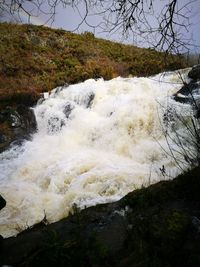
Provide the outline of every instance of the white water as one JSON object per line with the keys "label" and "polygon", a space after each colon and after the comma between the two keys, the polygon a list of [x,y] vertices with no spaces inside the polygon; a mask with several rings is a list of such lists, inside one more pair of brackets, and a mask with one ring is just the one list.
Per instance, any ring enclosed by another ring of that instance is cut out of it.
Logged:
{"label": "white water", "polygon": [[[67,216],[74,203],[82,208],[100,203],[116,201],[131,191],[144,185],[145,186],[160,180],[175,177],[179,171],[172,157],[167,155],[164,150],[169,150],[163,135],[162,122],[163,114],[169,106],[173,106],[182,114],[190,112],[189,105],[178,104],[169,97],[182,86],[176,73],[169,73],[165,76],[159,75],[148,78],[133,78],[127,79],[117,78],[110,81],[96,80],[88,80],[83,83],[72,85],[62,90],[54,90],[49,98],[35,108],[38,125],[38,132],[33,136],[33,140],[26,142],[22,147],[14,148],[1,154],[0,173],[0,193],[7,201],[6,207],[0,211],[0,234],[6,237],[13,235],[41,221],[45,214],[48,221],[53,222]],[[92,93],[94,97],[91,106],[87,108],[89,97]],[[160,169],[165,166],[166,175],[162,175]],[[72,111],[66,112],[66,106],[71,106]],[[181,127],[179,131],[185,131]]]}

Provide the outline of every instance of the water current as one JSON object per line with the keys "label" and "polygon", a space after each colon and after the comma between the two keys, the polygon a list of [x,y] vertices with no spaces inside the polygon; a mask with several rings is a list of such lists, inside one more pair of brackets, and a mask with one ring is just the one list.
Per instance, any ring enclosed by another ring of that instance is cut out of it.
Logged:
{"label": "water current", "polygon": [[[0,193],[7,201],[6,207],[0,211],[0,234],[6,237],[11,236],[39,222],[46,216],[47,222],[55,222],[67,216],[74,204],[81,208],[103,203],[117,201],[131,191],[164,179],[171,179],[181,172],[169,151],[169,146],[177,146],[169,139],[166,143],[166,127],[169,135],[173,135],[175,127],[180,133],[185,132],[184,126],[170,117],[173,110],[181,114],[187,119],[191,114],[191,105],[175,102],[171,96],[181,88],[182,84],[179,74],[172,72],[145,78],[116,78],[109,81],[91,79],[79,84],[55,88],[45,100],[40,100],[34,110],[39,128],[30,141],[26,141],[22,146],[12,148],[0,154]],[[182,71],[182,76],[186,75],[187,71]]]}

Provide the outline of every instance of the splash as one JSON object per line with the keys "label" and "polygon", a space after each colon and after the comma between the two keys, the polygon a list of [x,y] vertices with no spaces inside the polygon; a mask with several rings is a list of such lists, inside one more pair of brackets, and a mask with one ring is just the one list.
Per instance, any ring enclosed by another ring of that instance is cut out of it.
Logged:
{"label": "splash", "polygon": [[[177,73],[168,73],[146,78],[118,78],[108,81],[100,80],[90,80],[74,85],[54,89],[49,97],[35,107],[35,112],[39,129],[31,141],[26,141],[22,147],[15,147],[1,154],[0,173],[0,193],[7,201],[6,207],[0,211],[0,234],[6,237],[11,236],[39,222],[46,216],[48,222],[55,222],[67,216],[75,203],[81,208],[103,203],[112,202],[118,200],[131,191],[156,182],[162,179],[170,179],[176,176],[180,171],[171,156],[165,153],[168,149],[163,132],[163,114],[170,105],[186,113],[190,110],[188,105],[177,103],[169,96],[176,92],[182,86]],[[164,165],[165,175],[161,171]]]}

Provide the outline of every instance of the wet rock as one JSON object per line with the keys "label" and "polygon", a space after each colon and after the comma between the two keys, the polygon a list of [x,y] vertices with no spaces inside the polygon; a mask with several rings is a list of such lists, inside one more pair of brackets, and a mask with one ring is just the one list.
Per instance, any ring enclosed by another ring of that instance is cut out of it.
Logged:
{"label": "wet rock", "polygon": [[71,113],[71,112],[74,108],[69,102],[64,108],[63,113],[65,114],[66,118],[69,118],[69,116]]}
{"label": "wet rock", "polygon": [[199,89],[200,91],[200,84],[192,81],[193,82],[191,82],[187,84],[185,83],[181,89],[175,94],[173,96],[174,100],[181,103],[185,103],[192,104],[194,103],[194,98],[196,94],[197,96]]}
{"label": "wet rock", "polygon": [[6,107],[1,113],[0,115],[1,119],[1,122],[8,122],[10,127],[19,127],[21,126],[21,122],[20,117],[16,110],[15,109],[10,107]]}
{"label": "wet rock", "polygon": [[0,210],[6,206],[6,202],[4,198],[0,195]]}
{"label": "wet rock", "polygon": [[4,144],[6,141],[7,143],[7,139],[5,135],[1,133],[0,134],[0,144]]}
{"label": "wet rock", "polygon": [[24,105],[19,105],[15,108],[11,107],[7,107],[3,110],[0,113],[0,127],[1,131],[0,136],[0,152],[1,152],[8,148],[10,145],[15,143],[19,141],[21,142],[26,139],[30,139],[31,135],[31,134],[35,132],[37,128],[37,125],[34,113],[32,109]]}
{"label": "wet rock", "polygon": [[92,91],[88,98],[88,101],[86,105],[86,108],[90,108],[94,99],[95,95]]}
{"label": "wet rock", "polygon": [[189,73],[188,72],[188,77],[194,80],[195,81],[200,80],[200,65],[196,65],[196,67],[195,65]]}
{"label": "wet rock", "polygon": [[36,119],[34,114],[33,109],[27,107],[23,105],[19,105],[16,110],[17,112],[20,116],[22,124],[28,133],[33,133],[37,128],[37,124]]}
{"label": "wet rock", "polygon": [[196,81],[200,79],[200,65],[196,65],[198,66],[193,67],[191,71],[188,73],[188,77],[193,79],[187,84],[188,83],[184,83],[181,89],[173,95],[173,99],[178,102],[192,105],[194,113],[197,118],[200,117],[200,82],[198,81]]}
{"label": "wet rock", "polygon": [[193,99],[191,97],[183,95],[184,94],[176,93],[173,97],[174,100],[178,102],[188,104],[192,104],[193,103]]}
{"label": "wet rock", "polygon": [[191,81],[193,82],[191,82],[187,84],[185,83],[181,89],[177,92],[177,94],[181,94],[185,96],[189,96],[189,97],[195,93],[195,92],[200,86],[198,83]]}

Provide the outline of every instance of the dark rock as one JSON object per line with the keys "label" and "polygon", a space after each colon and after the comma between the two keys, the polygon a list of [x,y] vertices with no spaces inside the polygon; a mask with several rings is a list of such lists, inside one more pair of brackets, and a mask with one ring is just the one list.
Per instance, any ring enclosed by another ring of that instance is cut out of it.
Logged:
{"label": "dark rock", "polygon": [[64,108],[63,113],[65,114],[66,118],[69,118],[69,116],[71,112],[74,108],[69,102]]}
{"label": "dark rock", "polygon": [[195,65],[189,73],[188,72],[188,77],[194,80],[195,81],[200,80],[200,65],[196,65],[196,67]]}
{"label": "dark rock", "polygon": [[195,114],[196,118],[198,118],[199,120],[200,116],[200,108],[198,109],[197,110]]}
{"label": "dark rock", "polygon": [[20,115],[22,122],[23,125],[28,133],[32,133],[36,131],[37,127],[37,124],[34,112],[33,113],[33,109],[29,108],[28,107],[23,105],[19,105],[16,110],[19,115]]}
{"label": "dark rock", "polygon": [[188,83],[184,83],[181,89],[173,95],[174,100],[179,101],[177,102],[192,104],[194,103],[194,96],[200,93],[200,86],[199,82],[196,81],[200,79],[200,65],[196,65],[198,66],[194,66],[190,72],[188,73],[188,77],[192,79],[193,80]]}
{"label": "dark rock", "polygon": [[1,122],[8,122],[10,127],[19,127],[21,126],[21,122],[20,117],[16,110],[15,109],[8,106],[1,112],[0,116],[1,118]]}
{"label": "dark rock", "polygon": [[0,134],[0,144],[3,144],[7,142],[7,139],[5,135],[1,133]]}
{"label": "dark rock", "polygon": [[37,125],[34,113],[32,109],[24,105],[18,105],[16,108],[8,107],[1,111],[0,116],[0,123],[4,123],[4,132],[1,132],[0,152],[4,151],[6,149],[12,144],[17,143],[20,139],[20,144],[22,140],[29,139],[30,139],[31,135],[31,134],[35,132],[37,128]]}
{"label": "dark rock", "polygon": [[[187,83],[184,84],[180,90],[173,95],[173,99],[178,102],[192,105],[194,112],[195,116],[198,118],[200,115],[200,83],[196,81],[193,79],[192,81],[187,84]],[[198,67],[200,72],[200,65],[197,66]],[[189,71],[188,77],[190,73]],[[195,68],[194,66],[194,70]]]}
{"label": "dark rock", "polygon": [[191,82],[187,84],[186,82],[183,86],[176,94],[181,94],[185,96],[192,97],[190,96],[194,94],[194,93],[200,86],[198,83],[194,82]]}
{"label": "dark rock", "polygon": [[6,206],[6,202],[2,196],[0,194],[0,210]]}
{"label": "dark rock", "polygon": [[193,99],[191,97],[185,96],[179,93],[178,93],[174,95],[173,98],[175,101],[182,103],[188,104],[192,104],[193,103]]}
{"label": "dark rock", "polygon": [[90,108],[94,99],[95,95],[92,91],[88,98],[88,101],[86,105],[86,108]]}
{"label": "dark rock", "polygon": [[200,232],[200,220],[196,217],[194,216],[192,219],[192,224],[195,229],[199,234]]}
{"label": "dark rock", "polygon": [[174,100],[178,102],[183,103],[193,104],[194,102],[194,97],[198,90],[199,88],[200,90],[200,85],[198,83],[194,82],[191,82],[187,84],[185,83],[181,89],[173,95]]}

